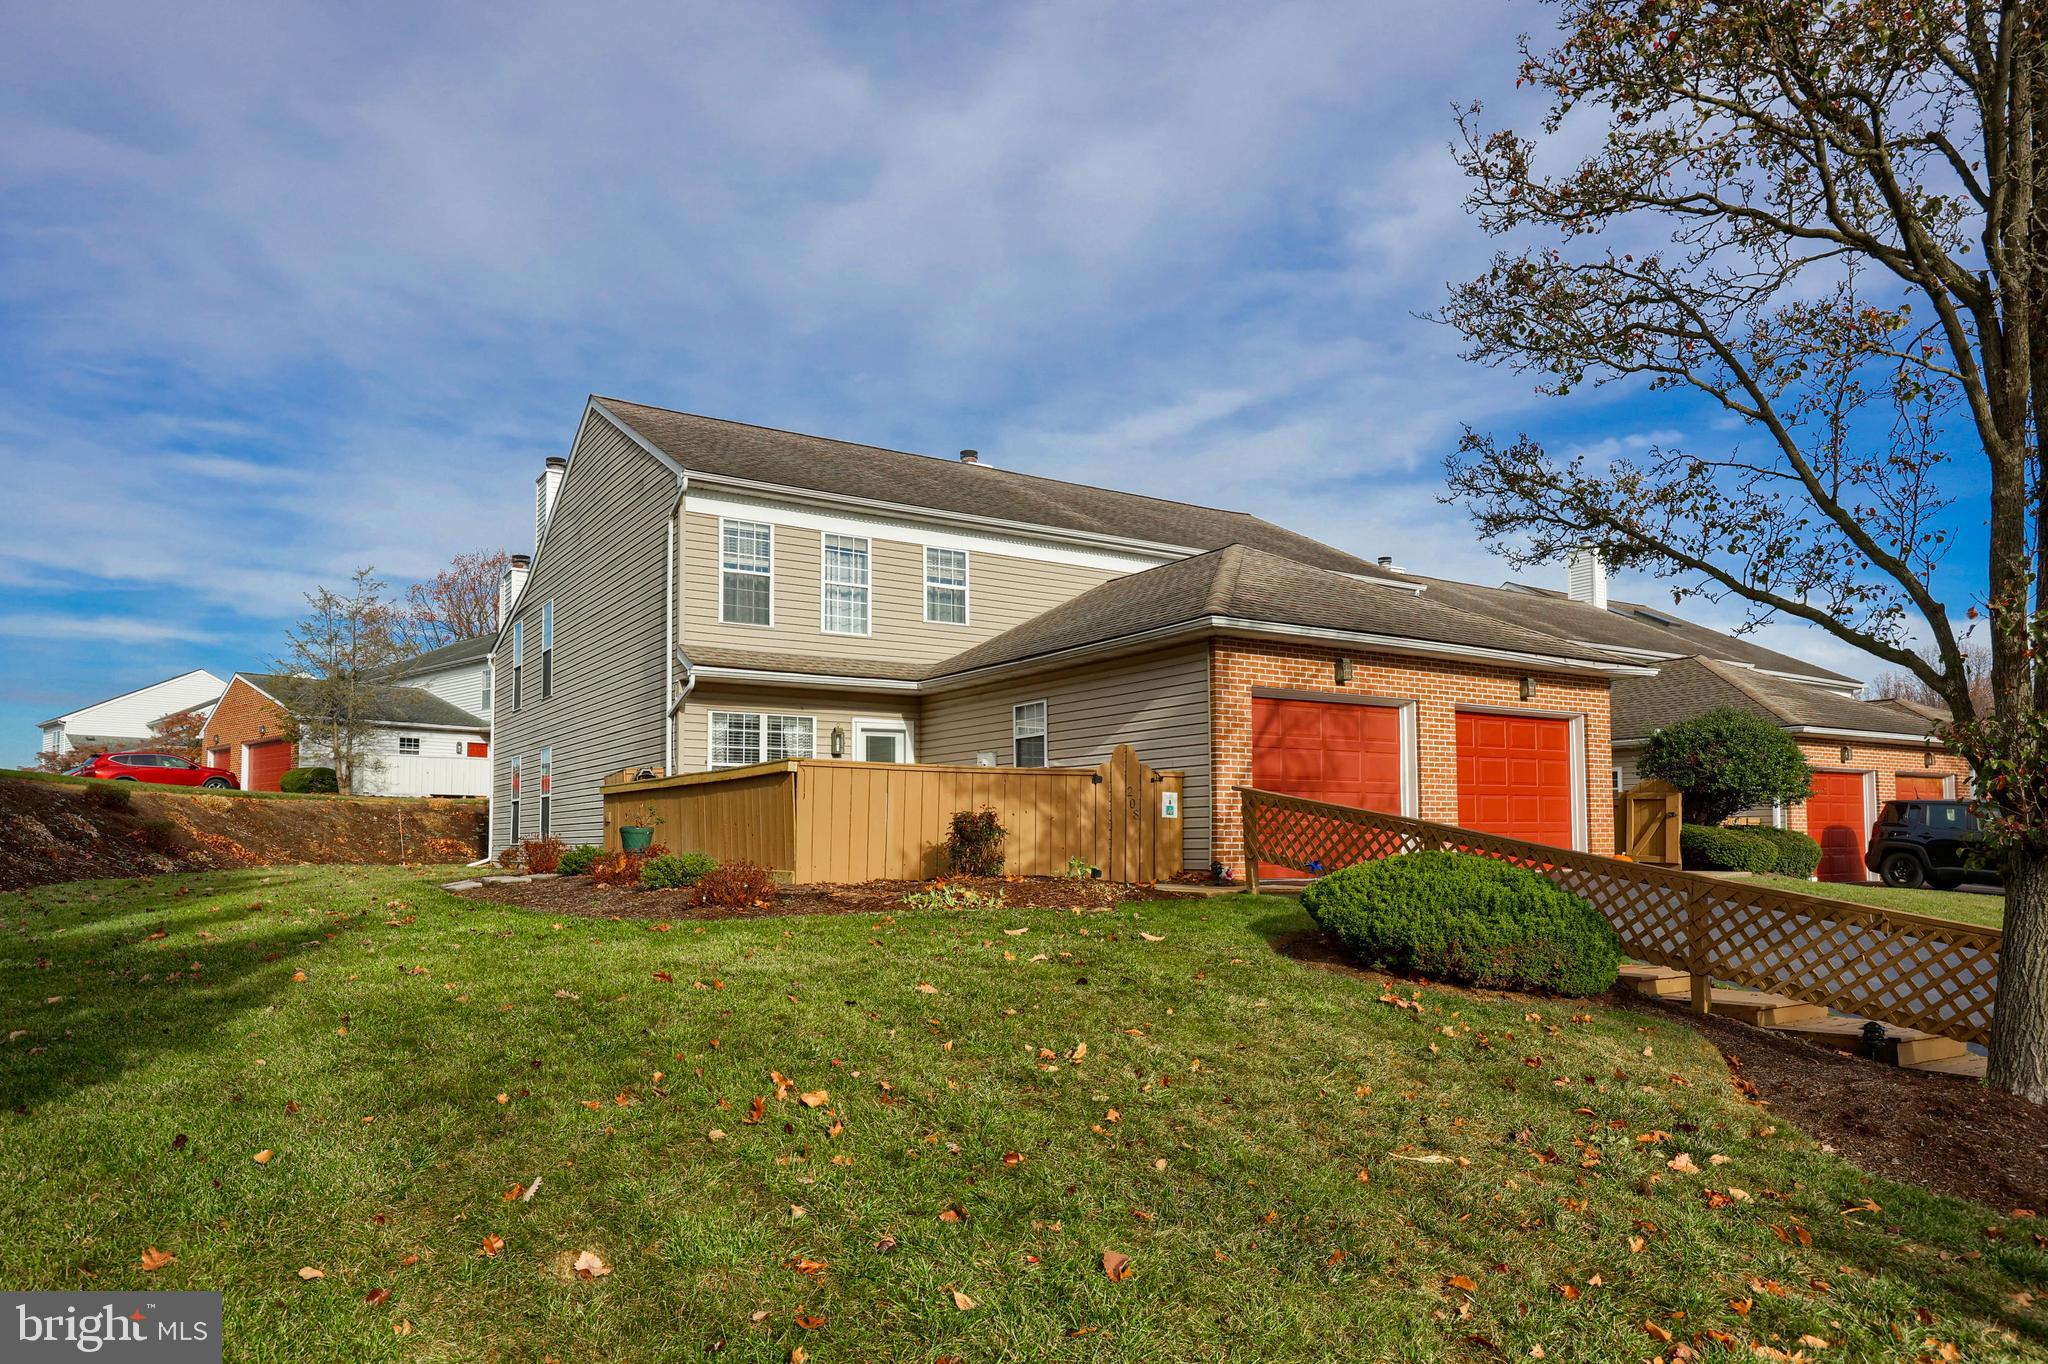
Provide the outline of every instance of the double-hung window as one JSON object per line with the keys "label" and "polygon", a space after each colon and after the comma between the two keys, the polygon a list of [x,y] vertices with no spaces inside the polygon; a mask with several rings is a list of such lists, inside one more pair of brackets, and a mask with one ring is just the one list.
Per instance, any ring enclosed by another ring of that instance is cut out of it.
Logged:
{"label": "double-hung window", "polygon": [[511,638],[512,668],[511,708],[515,713],[520,708],[521,698],[521,679],[523,660],[523,620],[514,619]]}
{"label": "double-hung window", "polygon": [[552,667],[553,603],[549,600],[543,603],[541,618],[541,675],[540,696],[546,700],[552,693]]}
{"label": "double-hung window", "polygon": [[930,623],[967,624],[968,555],[965,550],[926,547],[925,552],[925,593],[924,620]]}
{"label": "double-hung window", "polygon": [[487,662],[483,670],[482,677],[482,687],[480,703],[480,713],[486,714],[490,711],[492,702],[492,694],[493,666]]}
{"label": "double-hung window", "polygon": [[416,736],[401,736],[398,740],[398,750],[401,755],[417,755],[421,753],[421,740]]}
{"label": "double-hung window", "polygon": [[508,805],[509,819],[508,844],[520,842],[520,812],[522,773],[522,759],[516,755],[509,759],[509,798]]}
{"label": "double-hung window", "polygon": [[870,635],[870,543],[868,538],[827,534],[823,538],[823,604],[821,628],[826,633]]}
{"label": "double-hung window", "polygon": [[785,715],[714,711],[710,715],[709,765],[714,768],[741,766],[767,761],[780,761],[814,756],[815,722],[813,717]]}
{"label": "double-hung window", "polygon": [[1047,703],[1043,700],[1013,706],[1013,764],[1018,767],[1043,767],[1047,765]]}
{"label": "double-hung window", "polygon": [[539,832],[542,839],[551,837],[552,747],[543,746],[539,750]]}
{"label": "double-hung window", "polygon": [[721,583],[720,616],[721,622],[765,626],[772,625],[772,589],[773,527],[766,523],[727,519],[721,521]]}

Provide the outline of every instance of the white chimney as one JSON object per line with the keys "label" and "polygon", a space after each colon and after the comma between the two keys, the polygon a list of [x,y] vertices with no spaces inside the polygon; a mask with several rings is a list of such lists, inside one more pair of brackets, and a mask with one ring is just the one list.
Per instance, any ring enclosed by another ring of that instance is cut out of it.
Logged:
{"label": "white chimney", "polygon": [[535,533],[534,544],[537,553],[566,469],[567,459],[560,457],[548,457],[543,473],[537,478],[535,497]]}
{"label": "white chimney", "polygon": [[522,554],[513,554],[501,575],[498,593],[498,625],[501,630],[505,628],[528,576],[531,560],[529,556]]}
{"label": "white chimney", "polygon": [[1568,561],[1568,596],[1571,600],[1584,603],[1601,610],[1608,610],[1609,600],[1606,570],[1603,558],[1598,550],[1589,546],[1574,551]]}

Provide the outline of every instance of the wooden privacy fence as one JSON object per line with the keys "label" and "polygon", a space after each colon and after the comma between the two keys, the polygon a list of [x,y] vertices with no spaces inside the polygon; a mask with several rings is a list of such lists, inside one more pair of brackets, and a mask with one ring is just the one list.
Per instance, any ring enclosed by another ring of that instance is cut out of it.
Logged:
{"label": "wooden privacy fence", "polygon": [[1248,888],[1255,890],[1261,861],[1317,874],[1360,862],[1429,848],[1462,851],[1527,866],[1586,899],[1612,922],[1629,956],[1691,973],[1694,1008],[1706,1013],[1711,981],[1724,980],[1965,1042],[1987,1043],[1994,1011],[2002,934],[1996,930],[1552,847],[1444,825],[1241,788]]}
{"label": "wooden privacy fence", "polygon": [[1146,768],[1129,746],[1119,746],[1108,762],[1089,768],[1011,768],[802,759],[648,780],[608,782],[603,789],[606,848],[618,849],[620,827],[651,824],[655,841],[674,851],[700,850],[724,861],[745,859],[767,867],[783,880],[801,883],[928,879],[948,872],[946,841],[950,817],[959,810],[993,808],[1009,834],[1004,848],[1006,874],[1059,875],[1076,856],[1112,880],[1150,883],[1181,869],[1183,775]]}
{"label": "wooden privacy fence", "polygon": [[1674,867],[1681,866],[1682,793],[1669,782],[1653,779],[1616,793],[1614,800],[1614,821],[1617,853],[1638,862]]}

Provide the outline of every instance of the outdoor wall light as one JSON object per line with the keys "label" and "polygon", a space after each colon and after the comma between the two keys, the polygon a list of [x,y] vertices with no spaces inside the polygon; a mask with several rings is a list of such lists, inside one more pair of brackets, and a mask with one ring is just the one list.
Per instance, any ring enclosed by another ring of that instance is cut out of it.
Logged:
{"label": "outdoor wall light", "polygon": [[1520,699],[1526,702],[1534,700],[1536,693],[1536,679],[1532,676],[1524,676],[1520,682]]}
{"label": "outdoor wall light", "polygon": [[1839,758],[1840,762],[1846,765],[1852,761],[1853,755],[1851,747],[1847,745],[1842,745],[1839,750]]}
{"label": "outdoor wall light", "polygon": [[842,758],[846,750],[846,731],[840,727],[836,727],[831,731],[830,742],[830,751],[833,758]]}
{"label": "outdoor wall light", "polygon": [[1935,755],[1932,748],[1923,749],[1923,767],[1930,768],[1934,766]]}
{"label": "outdoor wall light", "polygon": [[1334,678],[1338,686],[1348,685],[1352,675],[1352,666],[1349,659],[1341,656],[1335,660],[1334,669]]}

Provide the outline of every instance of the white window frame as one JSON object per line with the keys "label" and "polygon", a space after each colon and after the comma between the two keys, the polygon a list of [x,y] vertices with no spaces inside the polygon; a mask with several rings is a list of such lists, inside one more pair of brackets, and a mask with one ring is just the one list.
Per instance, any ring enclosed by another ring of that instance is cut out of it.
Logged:
{"label": "white window frame", "polygon": [[542,603],[541,620],[541,681],[540,698],[546,700],[552,695],[552,642],[554,613],[552,598]]}
{"label": "white window frame", "polygon": [[[708,770],[725,770],[768,762],[814,757],[816,753],[817,720],[815,716],[782,712],[757,712],[719,709],[707,712],[706,729],[706,761]],[[718,756],[717,726],[720,718],[752,721],[755,741],[751,748],[755,756],[742,761],[721,761]],[[785,741],[783,754],[770,756],[770,733],[777,728],[801,729],[808,737],[808,751],[802,753],[790,752]]]}
{"label": "white window frame", "polygon": [[402,756],[419,756],[422,752],[422,739],[417,736],[404,735],[397,738],[398,753]]}
{"label": "white window frame", "polygon": [[[971,552],[963,548],[928,544],[924,548],[924,591],[923,618],[926,623],[964,626],[971,623]],[[960,592],[961,616],[959,621],[939,620],[932,614],[932,594],[935,590]],[[960,558],[960,580],[958,584],[934,583],[932,576],[932,556],[936,554],[958,554]]]}
{"label": "white window frame", "polygon": [[[1035,738],[1041,741],[1041,761],[1031,766],[1050,767],[1050,715],[1049,698],[1039,698],[1034,700],[1014,704],[1012,708],[1012,767],[1025,767],[1019,759],[1018,746],[1021,740]],[[1032,707],[1038,707],[1040,712],[1038,733],[1033,734],[1020,733],[1021,712]]]}
{"label": "white window frame", "polygon": [[[782,761],[816,757],[816,720],[814,716],[776,713],[763,713],[762,718],[762,745],[763,761]],[[787,732],[793,729],[800,730],[805,735],[801,753],[792,751],[787,739]],[[780,737],[783,751],[778,754],[770,751],[776,747]]]}
{"label": "white window frame", "polygon": [[[718,618],[721,623],[753,628],[773,629],[775,622],[775,602],[774,577],[776,527],[773,523],[738,517],[719,517],[719,537]],[[723,586],[728,572],[751,577],[765,577],[768,585],[768,618],[766,622],[740,621],[728,617]],[[727,568],[725,548],[725,537],[728,526],[767,530],[768,535],[767,570],[763,573],[748,569]]]}
{"label": "white window frame", "polygon": [[891,733],[900,735],[902,742],[902,763],[908,764],[916,761],[914,747],[914,730],[908,718],[893,716],[875,717],[851,717],[852,740],[851,757],[858,761],[866,761],[864,738],[873,733]]}
{"label": "white window frame", "polygon": [[538,828],[540,838],[545,839],[551,836],[551,809],[553,762],[552,745],[542,745],[538,752]]}
{"label": "white window frame", "polygon": [[[873,632],[873,542],[871,537],[821,531],[820,542],[820,628],[822,633],[848,637],[870,637]],[[830,593],[834,588],[851,588],[856,584],[831,582],[830,576],[830,551],[834,540],[859,543],[862,547],[864,571],[863,582],[858,585],[863,595],[862,630],[835,629],[831,626]]]}
{"label": "white window frame", "polygon": [[509,826],[507,846],[521,842],[519,826],[520,807],[523,796],[523,760],[518,754],[508,757],[508,806]]}

